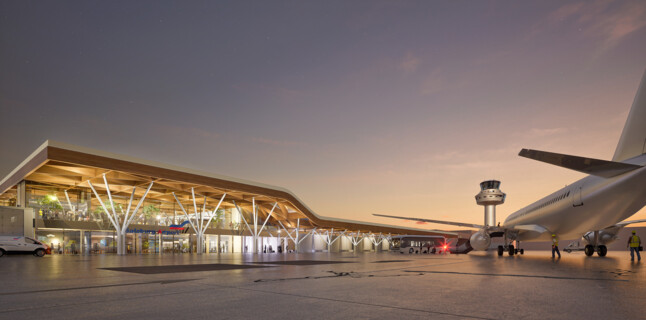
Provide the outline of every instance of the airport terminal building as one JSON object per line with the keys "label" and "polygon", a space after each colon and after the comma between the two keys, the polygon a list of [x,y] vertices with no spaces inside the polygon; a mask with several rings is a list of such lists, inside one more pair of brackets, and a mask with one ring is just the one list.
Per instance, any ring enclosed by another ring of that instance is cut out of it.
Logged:
{"label": "airport terminal building", "polygon": [[34,152],[0,182],[0,234],[31,236],[51,246],[54,254],[145,254],[255,252],[319,251],[338,252],[355,251],[355,252],[388,250],[392,236],[406,234],[456,236],[445,232],[400,227],[319,216],[291,192],[284,188],[157,163],[51,141],[47,141]]}

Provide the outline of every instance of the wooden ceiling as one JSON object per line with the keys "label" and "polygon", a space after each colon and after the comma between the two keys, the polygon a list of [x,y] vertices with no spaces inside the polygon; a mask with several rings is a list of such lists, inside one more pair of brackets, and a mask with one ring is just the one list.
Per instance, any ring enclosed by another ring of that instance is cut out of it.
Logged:
{"label": "wooden ceiling", "polygon": [[[394,234],[417,234],[455,236],[450,233],[336,219],[329,219],[317,215],[290,192],[284,189],[237,179],[199,173],[189,169],[176,168],[165,165],[148,163],[143,160],[126,159],[105,154],[99,151],[77,148],[66,145],[62,146],[47,142],[11,174],[0,183],[0,198],[15,197],[16,184],[24,179],[32,189],[61,192],[66,189],[70,195],[82,191],[91,193],[88,180],[105,201],[107,197],[103,176],[107,179],[111,194],[117,201],[128,201],[135,186],[135,200],[140,199],[150,183],[154,182],[145,200],[158,203],[162,210],[176,208],[173,192],[187,211],[193,213],[193,189],[198,208],[203,207],[205,200],[207,209],[215,208],[223,194],[227,194],[220,208],[233,208],[233,201],[248,214],[252,209],[252,200],[256,203],[261,221],[265,219],[275,202],[278,204],[268,223],[276,226],[280,220],[286,227],[294,227],[297,219],[301,219],[301,227],[308,228],[347,230],[355,232]],[[100,205],[96,199],[92,206]]]}

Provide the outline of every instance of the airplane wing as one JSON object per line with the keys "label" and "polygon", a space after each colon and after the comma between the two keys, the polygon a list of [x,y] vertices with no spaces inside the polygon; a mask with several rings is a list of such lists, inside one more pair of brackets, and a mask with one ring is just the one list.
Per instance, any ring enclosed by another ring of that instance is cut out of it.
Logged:
{"label": "airplane wing", "polygon": [[646,219],[642,219],[640,220],[625,221],[615,224],[614,226],[620,227],[624,227],[630,224],[639,223],[641,223],[646,222]]}
{"label": "airplane wing", "polygon": [[520,156],[555,165],[588,174],[602,177],[609,178],[637,169],[642,168],[642,166],[631,164],[582,157],[528,149],[522,149],[519,153]]}
{"label": "airplane wing", "polygon": [[389,215],[375,214],[373,213],[374,216],[377,216],[391,218],[406,220],[410,220],[417,221],[432,223],[451,225],[465,227],[474,228],[481,229],[479,228],[484,228],[484,225],[473,224],[467,223],[454,222],[437,220],[426,219],[410,217],[393,216]]}
{"label": "airplane wing", "polygon": [[539,225],[533,224],[529,225],[518,225],[513,227],[512,229],[528,231],[532,231],[540,233],[549,232],[545,227]]}

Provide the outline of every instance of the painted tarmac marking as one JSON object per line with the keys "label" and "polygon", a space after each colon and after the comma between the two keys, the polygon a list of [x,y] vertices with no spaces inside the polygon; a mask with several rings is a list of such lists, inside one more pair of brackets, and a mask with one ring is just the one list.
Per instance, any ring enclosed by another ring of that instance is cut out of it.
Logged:
{"label": "painted tarmac marking", "polygon": [[405,270],[402,272],[417,273],[423,273],[446,274],[466,275],[485,276],[513,277],[538,278],[552,279],[567,280],[577,280],[614,281],[627,282],[630,280],[616,279],[592,278],[564,277],[556,276],[522,275],[524,274],[505,274],[483,273],[454,272],[450,271],[423,271]]}

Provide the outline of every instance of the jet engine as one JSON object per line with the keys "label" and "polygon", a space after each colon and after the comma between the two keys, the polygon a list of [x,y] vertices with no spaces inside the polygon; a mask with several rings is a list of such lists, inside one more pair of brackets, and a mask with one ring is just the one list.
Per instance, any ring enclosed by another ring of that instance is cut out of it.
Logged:
{"label": "jet engine", "polygon": [[485,250],[490,247],[491,242],[491,238],[487,233],[485,230],[479,230],[479,231],[473,234],[470,238],[470,243],[471,247],[475,250],[479,250],[480,251]]}
{"label": "jet engine", "polygon": [[[599,231],[598,242],[596,245],[605,245],[610,243],[617,239],[617,234],[620,228],[611,228],[604,229]],[[594,232],[590,231],[585,234],[582,238],[587,244],[595,245],[595,239]]]}

